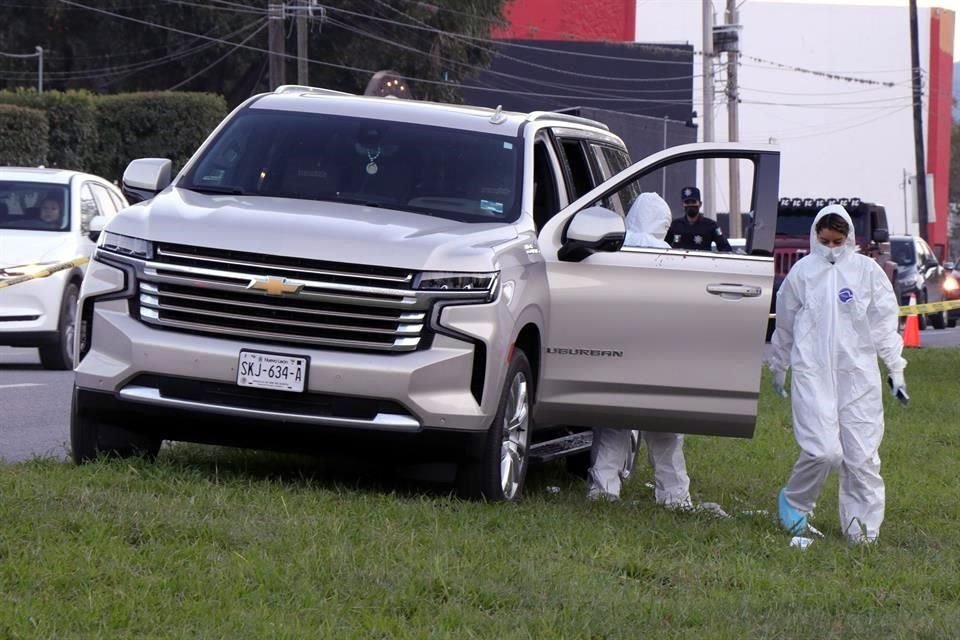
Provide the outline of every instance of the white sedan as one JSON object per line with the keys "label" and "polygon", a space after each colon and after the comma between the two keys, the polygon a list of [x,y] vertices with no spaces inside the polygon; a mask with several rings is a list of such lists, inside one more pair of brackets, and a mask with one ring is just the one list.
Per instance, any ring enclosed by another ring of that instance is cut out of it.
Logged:
{"label": "white sedan", "polygon": [[[91,221],[98,216],[110,217],[129,205],[121,192],[107,180],[96,176],[67,170],[35,168],[0,168],[0,280],[34,273],[48,266],[90,256],[94,248],[97,232],[90,230]],[[43,366],[49,369],[72,369],[74,365],[74,340],[77,323],[77,300],[86,266],[80,265],[43,278],[34,279],[0,289],[0,345],[38,348]]]}

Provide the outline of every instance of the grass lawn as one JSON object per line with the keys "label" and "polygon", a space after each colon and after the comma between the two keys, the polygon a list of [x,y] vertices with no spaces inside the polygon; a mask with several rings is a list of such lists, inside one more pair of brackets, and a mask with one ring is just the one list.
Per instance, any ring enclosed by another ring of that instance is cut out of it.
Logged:
{"label": "grass lawn", "polygon": [[387,481],[330,469],[313,459],[182,445],[165,449],[157,463],[103,462],[80,468],[47,459],[0,467],[0,638],[615,638],[954,639],[960,637],[960,509],[957,504],[960,443],[960,349],[908,352],[907,379],[913,401],[909,410],[887,402],[887,434],[881,451],[888,501],[881,541],[873,547],[849,547],[840,535],[835,476],[828,483],[812,523],[827,535],[805,551],[791,548],[771,516],[743,512],[775,509],[775,497],[798,453],[790,430],[789,404],[763,389],[757,435],[752,441],[689,437],[686,451],[696,499],[720,504],[732,517],[667,512],[653,505],[649,469],[642,459],[620,503],[587,503],[584,484],[556,464],[533,469],[522,505],[464,503],[432,485]]}

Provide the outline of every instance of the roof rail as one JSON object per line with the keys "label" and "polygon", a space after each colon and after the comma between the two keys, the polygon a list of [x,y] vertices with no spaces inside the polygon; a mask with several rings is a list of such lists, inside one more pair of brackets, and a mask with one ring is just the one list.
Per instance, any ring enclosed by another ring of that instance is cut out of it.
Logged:
{"label": "roof rail", "polygon": [[590,119],[561,113],[546,111],[535,111],[528,114],[526,118],[528,122],[547,119],[585,125],[600,128],[609,131],[609,127],[605,123]]}
{"label": "roof rail", "polygon": [[277,87],[273,92],[277,94],[298,93],[306,93],[332,95],[356,95],[351,93],[330,89],[318,87],[314,87],[303,85],[282,85]]}

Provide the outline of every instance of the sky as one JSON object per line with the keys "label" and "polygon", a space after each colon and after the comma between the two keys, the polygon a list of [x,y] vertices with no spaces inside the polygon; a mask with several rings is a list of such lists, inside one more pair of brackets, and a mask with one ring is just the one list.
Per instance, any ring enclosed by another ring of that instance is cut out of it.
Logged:
{"label": "sky", "polygon": [[[834,4],[888,6],[908,6],[908,0],[745,0],[749,2],[776,1],[781,2],[786,1],[805,4]],[[918,0],[918,7],[934,7],[952,10],[957,14],[957,27],[960,27],[960,0]],[[960,62],[960,28],[955,28],[954,57],[955,62]],[[715,0],[716,4],[721,0]]]}

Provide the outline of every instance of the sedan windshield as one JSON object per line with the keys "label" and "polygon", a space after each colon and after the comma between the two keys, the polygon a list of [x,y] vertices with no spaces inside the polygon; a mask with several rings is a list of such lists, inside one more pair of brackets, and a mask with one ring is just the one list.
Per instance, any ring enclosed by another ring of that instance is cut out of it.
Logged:
{"label": "sedan windshield", "polygon": [[0,181],[0,229],[19,230],[64,231],[70,229],[70,217],[68,207],[68,187],[64,185],[32,182]]}
{"label": "sedan windshield", "polygon": [[903,240],[895,239],[890,242],[892,260],[901,266],[914,265],[916,260],[913,240]]}
{"label": "sedan windshield", "polygon": [[232,120],[177,186],[203,193],[231,195],[252,195],[336,202],[388,208],[471,222],[509,222],[519,218],[521,145],[518,138],[425,125],[349,117],[249,109]]}

